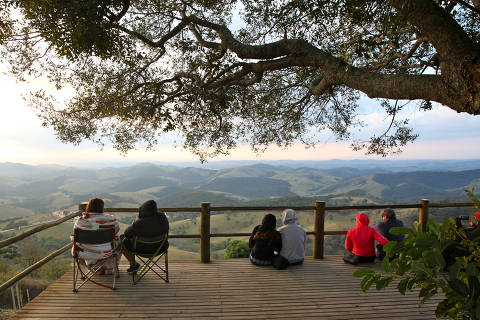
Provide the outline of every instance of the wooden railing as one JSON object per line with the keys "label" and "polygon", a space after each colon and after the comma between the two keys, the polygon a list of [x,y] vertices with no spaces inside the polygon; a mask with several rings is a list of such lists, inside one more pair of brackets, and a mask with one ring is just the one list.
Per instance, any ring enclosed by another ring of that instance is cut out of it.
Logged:
{"label": "wooden railing", "polygon": [[[396,209],[419,208],[419,221],[425,229],[428,218],[430,208],[472,207],[473,203],[457,203],[431,204],[428,200],[424,199],[417,204],[397,204],[375,205],[341,206],[326,206],[325,202],[319,201],[315,202],[313,206],[281,206],[219,207],[210,206],[210,203],[201,203],[200,207],[196,208],[159,208],[159,211],[169,213],[180,212],[184,212],[200,213],[200,234],[170,234],[169,238],[200,238],[200,262],[205,263],[210,262],[210,239],[213,237],[233,237],[250,236],[250,233],[211,233],[210,224],[210,218],[211,212],[239,211],[280,211],[289,208],[299,211],[313,211],[314,218],[313,231],[307,231],[307,235],[313,235],[314,239],[313,244],[313,259],[322,259],[324,256],[324,235],[331,235],[346,234],[348,230],[325,230],[325,217],[326,211],[363,210],[370,210],[390,208]],[[80,215],[85,209],[86,203],[80,203],[78,211],[57,220],[46,223],[7,239],[0,241],[0,249],[16,242],[36,233],[60,224],[73,218]],[[63,247],[51,253],[42,259],[0,285],[0,292],[8,288],[26,276],[46,263],[70,249],[73,243],[69,243]],[[139,208],[105,208],[105,212],[126,212],[137,213]]]}

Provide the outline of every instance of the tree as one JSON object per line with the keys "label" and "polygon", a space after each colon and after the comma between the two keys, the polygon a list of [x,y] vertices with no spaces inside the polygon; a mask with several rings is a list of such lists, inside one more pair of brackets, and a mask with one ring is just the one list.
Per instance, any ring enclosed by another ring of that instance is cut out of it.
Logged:
{"label": "tree", "polygon": [[[383,0],[371,1],[351,0],[287,1],[184,0],[170,1],[115,0],[93,0],[75,1],[5,0],[0,15],[0,41],[3,45],[3,57],[12,67],[12,72],[21,79],[28,75],[48,74],[49,79],[59,88],[66,86],[74,88],[75,96],[63,104],[42,91],[33,93],[31,99],[45,125],[54,128],[60,140],[75,143],[88,139],[101,144],[111,140],[114,147],[125,152],[139,145],[154,148],[159,133],[178,132],[184,137],[184,147],[199,155],[201,159],[227,153],[239,143],[247,142],[258,152],[273,143],[283,147],[299,141],[308,145],[317,142],[319,131],[328,130],[339,140],[352,140],[354,149],[366,149],[367,153],[385,154],[397,151],[417,136],[408,125],[408,119],[397,118],[406,102],[416,100],[420,110],[429,110],[435,101],[457,111],[476,115],[480,113],[480,14],[480,0]],[[381,105],[391,117],[387,130],[363,142],[352,135],[352,129],[363,124],[358,119],[357,110],[360,93],[382,101]]]}
{"label": "tree", "polygon": [[248,257],[250,250],[248,244],[248,242],[240,240],[233,240],[228,243],[224,256],[225,259],[234,258],[244,258]]}

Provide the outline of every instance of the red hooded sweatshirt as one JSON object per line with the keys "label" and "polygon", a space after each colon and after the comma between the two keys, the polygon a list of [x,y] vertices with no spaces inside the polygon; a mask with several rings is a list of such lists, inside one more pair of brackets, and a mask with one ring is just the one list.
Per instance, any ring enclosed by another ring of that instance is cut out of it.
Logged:
{"label": "red hooded sweatshirt", "polygon": [[373,228],[368,226],[369,222],[369,218],[365,213],[361,213],[356,216],[357,227],[354,228],[348,231],[345,243],[346,250],[351,251],[355,254],[360,256],[367,257],[375,256],[375,251],[374,240],[377,240],[380,244],[384,245],[389,242],[386,238],[381,235]]}

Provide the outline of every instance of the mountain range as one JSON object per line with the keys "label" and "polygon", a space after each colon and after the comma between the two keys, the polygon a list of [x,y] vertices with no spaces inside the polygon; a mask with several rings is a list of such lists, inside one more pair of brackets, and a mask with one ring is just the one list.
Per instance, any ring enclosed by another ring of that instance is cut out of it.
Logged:
{"label": "mountain range", "polygon": [[[213,206],[238,205],[275,199],[287,200],[297,197],[358,196],[370,199],[394,202],[416,202],[420,199],[427,198],[432,200],[455,199],[463,202],[468,201],[463,190],[480,187],[480,161],[476,160],[454,162],[442,161],[397,163],[391,162],[387,165],[380,161],[374,166],[358,160],[357,167],[353,166],[355,162],[337,161],[337,168],[329,162],[330,167],[321,169],[312,167],[301,166],[302,162],[276,162],[276,165],[260,163],[214,169],[143,163],[123,167],[83,168],[54,165],[34,166],[16,163],[0,163],[0,219],[73,208],[80,202],[87,201],[90,197],[98,196],[105,199],[108,207],[136,207],[145,200],[155,199],[160,207],[182,207],[199,206],[200,202],[210,202]],[[403,167],[405,171],[398,171]]]}

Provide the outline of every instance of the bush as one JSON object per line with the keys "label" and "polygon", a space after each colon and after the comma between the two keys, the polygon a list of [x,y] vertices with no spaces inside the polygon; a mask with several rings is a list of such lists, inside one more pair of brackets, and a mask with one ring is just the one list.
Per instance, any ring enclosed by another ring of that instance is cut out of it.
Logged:
{"label": "bush", "polygon": [[230,241],[226,249],[224,256],[225,259],[232,258],[247,258],[249,255],[250,250],[249,247],[248,242],[240,240],[232,240],[234,241]]}
{"label": "bush", "polygon": [[[383,273],[378,273],[369,269],[358,269],[353,276],[363,278],[360,285],[362,290],[366,291],[375,283],[377,290],[386,288],[393,280],[398,280],[397,289],[402,295],[417,288],[421,305],[437,294],[441,294],[444,299],[436,307],[436,317],[448,317],[454,319],[480,319],[480,246],[479,239],[472,239],[468,236],[464,229],[457,226],[454,220],[451,218],[447,221],[438,224],[432,219],[428,221],[425,232],[420,224],[416,223],[410,228],[392,228],[390,232],[394,234],[407,234],[408,236],[404,242],[391,241],[383,247],[387,254],[382,263]],[[476,203],[480,203],[470,192],[469,197]],[[453,247],[458,254],[454,255],[448,254]]]}

